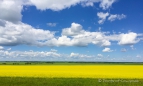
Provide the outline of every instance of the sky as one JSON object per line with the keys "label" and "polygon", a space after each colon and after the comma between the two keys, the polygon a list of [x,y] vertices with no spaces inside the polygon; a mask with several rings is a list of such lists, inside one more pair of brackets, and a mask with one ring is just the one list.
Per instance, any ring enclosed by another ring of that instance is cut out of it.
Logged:
{"label": "sky", "polygon": [[41,0],[43,1],[37,0],[0,0],[0,61],[91,61],[118,62],[143,62],[143,4],[142,0],[82,0]]}

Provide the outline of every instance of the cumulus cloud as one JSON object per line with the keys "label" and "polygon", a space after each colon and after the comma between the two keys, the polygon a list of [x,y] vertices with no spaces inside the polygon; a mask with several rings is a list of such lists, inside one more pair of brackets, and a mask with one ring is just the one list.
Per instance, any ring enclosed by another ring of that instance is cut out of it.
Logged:
{"label": "cumulus cloud", "polygon": [[120,20],[126,18],[126,15],[122,14],[121,15],[117,14],[113,15],[111,14],[108,18],[109,21],[115,21],[116,19]]}
{"label": "cumulus cloud", "polygon": [[100,7],[104,10],[106,10],[110,8],[115,1],[116,3],[116,0],[81,0],[81,5],[84,6],[93,6],[95,2],[96,3],[100,2],[99,8]]}
{"label": "cumulus cloud", "polygon": [[[80,40],[73,38],[70,37],[70,38],[66,36],[59,36],[61,37],[56,37],[42,42],[38,42],[37,45],[38,46],[40,45],[41,46],[48,46],[52,47],[57,46],[57,47],[62,46],[86,46],[89,44],[87,43],[91,41],[86,42],[86,41],[82,39]],[[38,45],[38,44],[39,44],[39,45]]]}
{"label": "cumulus cloud", "polygon": [[36,6],[37,9],[43,10],[50,9],[56,11],[62,10],[63,9],[68,8],[81,2],[79,1],[81,0],[69,0],[71,1],[63,0],[58,1],[56,0],[51,0],[53,1],[49,0],[40,1],[34,0],[30,0],[31,3]]}
{"label": "cumulus cloud", "polygon": [[83,33],[84,33],[84,31],[81,25],[77,23],[73,23],[72,22],[71,27],[67,28],[64,28],[62,31],[62,35],[68,36],[72,36],[77,35]]}
{"label": "cumulus cloud", "polygon": [[49,46],[86,46],[92,41],[88,40],[90,41],[86,41],[84,40],[87,39],[82,37],[82,39],[78,38],[72,38],[74,37],[71,38],[70,36],[70,38],[66,36],[60,36],[62,37],[54,38],[46,42],[45,44]]}
{"label": "cumulus cloud", "polygon": [[70,8],[70,7],[75,5],[80,4],[85,7],[86,6],[93,6],[95,2],[96,3],[99,3],[100,1],[100,7],[105,10],[111,7],[112,5],[116,0],[71,0],[69,1],[65,0],[61,0],[59,1],[55,0],[49,1],[51,0],[45,0],[41,2],[42,1],[32,0],[28,0],[30,1],[32,5],[36,6],[37,9],[43,10],[50,9],[56,11],[62,10],[66,8]]}
{"label": "cumulus cloud", "polygon": [[[97,15],[98,16],[100,20],[98,22],[99,24],[103,24],[106,20],[107,16],[109,21],[121,20],[127,17],[125,16],[127,15],[121,14],[122,15],[116,14],[111,14],[107,12],[108,13],[98,12]],[[109,16],[109,17],[108,18],[108,16]]]}
{"label": "cumulus cloud", "polygon": [[24,44],[26,45],[43,46],[50,46],[48,47],[57,46],[87,46],[90,44],[94,44],[99,46],[106,47],[111,45],[111,41],[117,41],[119,45],[127,45],[132,44],[132,45],[140,41],[140,39],[138,38],[140,35],[136,33],[130,32],[129,33],[113,34],[113,35],[108,32],[93,32],[87,31],[83,29],[82,25],[81,25],[77,23],[73,23],[72,22],[71,27],[67,28],[63,28],[61,35],[62,36],[55,36],[55,32],[52,32],[48,30],[38,29],[31,26],[27,24],[25,24],[21,22],[17,23],[17,24],[6,21],[4,22],[6,22],[5,26],[0,26],[0,46],[12,46]]}
{"label": "cumulus cloud", "polygon": [[73,53],[73,51],[70,55],[70,57],[75,58],[90,58],[91,56],[81,54],[77,53]]}
{"label": "cumulus cloud", "polygon": [[99,12],[98,11],[97,16],[98,16],[100,20],[98,22],[99,24],[103,24],[106,19],[109,15],[108,11],[107,13]]}
{"label": "cumulus cloud", "polygon": [[21,21],[22,17],[21,13],[23,8],[22,3],[24,2],[21,0],[0,0],[0,13],[1,11],[0,15],[0,19],[1,19],[9,21],[16,23],[20,21]]}
{"label": "cumulus cloud", "polygon": [[57,52],[49,51],[32,51],[34,50],[26,51],[8,51],[0,50],[0,59],[1,61],[4,60],[18,61],[16,60],[23,61],[59,61],[62,60],[60,61],[68,60],[70,61],[77,60],[87,59],[90,58],[88,59],[93,58],[96,56],[87,55],[78,53],[65,54],[61,54]]}
{"label": "cumulus cloud", "polygon": [[20,22],[16,24],[6,21],[5,27],[1,26],[0,27],[0,45],[6,45],[4,46],[13,45],[25,44],[28,45],[39,45],[47,40],[48,40],[54,37],[54,32],[51,32],[47,30],[37,29],[36,29],[29,25],[25,24],[21,22]]}
{"label": "cumulus cloud", "polygon": [[52,40],[47,41],[46,45],[55,46],[72,46],[71,39],[66,36],[63,36],[59,37],[56,39],[57,38],[50,39]]}
{"label": "cumulus cloud", "polygon": [[51,27],[54,27],[58,24],[56,23],[47,23],[47,25]]}
{"label": "cumulus cloud", "polygon": [[[72,23],[70,28],[64,28],[62,31],[62,35],[64,36],[61,36],[67,39],[67,37],[70,42],[66,44],[72,45],[71,46],[73,45],[76,46],[86,46],[91,43],[96,45],[103,46],[110,46],[111,44],[111,42],[107,39],[106,38],[105,33],[101,32],[93,32],[85,31],[81,25],[76,23]],[[66,36],[71,36],[70,38]]]}
{"label": "cumulus cloud", "polygon": [[99,32],[96,33],[95,31],[94,35],[95,37],[93,41],[92,42],[92,43],[98,45],[106,47],[104,46],[110,46],[111,44],[111,43],[107,38],[106,40],[106,36],[105,33]]}
{"label": "cumulus cloud", "polygon": [[[108,9],[111,5],[112,7],[112,5],[115,0],[69,0],[71,1],[63,0],[58,1],[56,0],[45,0],[41,1],[35,0],[0,0],[0,12],[3,12],[0,15],[0,19],[8,21],[15,23],[17,23],[21,21],[22,19],[22,14],[21,12],[23,11],[23,7],[26,6],[36,6],[37,9],[41,10],[45,10],[49,9],[55,11],[59,11],[64,9],[69,8],[72,6],[74,6],[78,4],[81,4],[83,6],[93,6],[95,2],[96,3],[100,3],[100,7],[104,8],[102,9]],[[0,21],[0,25],[4,25],[5,24]],[[55,24],[50,24],[50,26],[55,26]]]}
{"label": "cumulus cloud", "polygon": [[[86,1],[81,3],[82,6],[84,7],[89,6],[93,6],[94,4],[94,0],[93,1],[89,0]],[[95,1],[100,2],[98,0]]]}
{"label": "cumulus cloud", "polygon": [[112,5],[116,0],[101,0],[101,2],[100,7],[101,7],[105,10],[111,7]]}
{"label": "cumulus cloud", "polygon": [[[96,55],[98,56],[90,55],[83,54],[77,53],[73,53],[73,52],[69,54],[66,54],[62,53],[62,54],[57,52],[45,51],[32,51],[34,50],[26,51],[12,51],[4,50],[0,50],[0,60],[3,61],[93,61],[91,62],[96,61],[96,62],[99,61],[141,61],[143,60],[141,56],[139,55],[138,55],[135,57],[123,58],[125,57],[121,58],[112,58],[114,57],[106,58],[100,58],[99,60],[99,57],[103,57],[103,55],[101,54]],[[109,56],[110,55],[106,56],[109,57]],[[133,59],[135,60],[132,60]]]}
{"label": "cumulus cloud", "polygon": [[136,37],[138,37],[138,34],[133,32],[128,32],[130,33],[122,34],[124,33],[120,34],[119,38],[120,36],[120,39],[118,43],[120,45],[132,45],[138,43],[140,40]]}
{"label": "cumulus cloud", "polygon": [[15,60],[24,60],[22,61],[27,60],[40,60],[44,59],[57,58],[61,56],[62,55],[55,52],[49,52],[45,51],[44,53],[44,51],[38,52],[40,51],[33,52],[35,51],[24,51],[26,52],[20,51],[5,51],[1,50],[0,53],[0,57],[3,57],[4,59]]}
{"label": "cumulus cloud", "polygon": [[129,33],[124,33],[109,35],[111,36],[106,36],[106,38],[112,41],[117,41],[119,45],[130,45],[130,46],[135,44],[139,42],[140,40],[141,42],[142,35],[134,32],[127,32]]}
{"label": "cumulus cloud", "polygon": [[103,52],[111,52],[114,51],[109,48],[106,48],[101,51]]}

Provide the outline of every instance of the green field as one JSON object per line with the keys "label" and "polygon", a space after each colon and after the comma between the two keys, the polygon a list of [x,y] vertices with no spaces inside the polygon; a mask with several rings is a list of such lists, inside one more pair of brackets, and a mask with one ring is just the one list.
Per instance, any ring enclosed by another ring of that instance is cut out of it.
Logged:
{"label": "green field", "polygon": [[83,78],[85,79],[81,78],[33,78],[17,77],[0,77],[0,86],[142,86],[143,84],[143,80],[139,79],[131,79],[133,80],[125,79],[94,79],[86,78],[88,79]]}

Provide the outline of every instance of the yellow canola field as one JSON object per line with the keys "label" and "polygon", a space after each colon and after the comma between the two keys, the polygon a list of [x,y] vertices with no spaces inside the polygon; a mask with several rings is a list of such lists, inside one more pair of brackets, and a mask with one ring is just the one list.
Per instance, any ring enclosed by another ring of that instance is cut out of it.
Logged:
{"label": "yellow canola field", "polygon": [[0,77],[6,77],[4,76],[11,77],[40,77],[57,78],[143,78],[143,66],[141,65],[31,65],[27,66],[21,65],[17,66],[9,65],[0,65]]}

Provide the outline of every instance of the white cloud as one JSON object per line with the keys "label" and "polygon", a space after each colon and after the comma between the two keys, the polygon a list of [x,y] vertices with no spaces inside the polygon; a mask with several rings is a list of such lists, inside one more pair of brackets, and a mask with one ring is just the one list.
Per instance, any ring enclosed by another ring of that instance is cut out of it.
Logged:
{"label": "white cloud", "polygon": [[122,33],[116,34],[114,33],[113,35],[111,34],[107,36],[106,35],[106,39],[110,40],[111,41],[117,41],[119,45],[130,45],[130,46],[135,44],[139,42],[141,40],[142,36],[141,34],[133,32],[129,32],[127,33]]}
{"label": "white cloud", "polygon": [[94,56],[88,55],[77,53],[65,54],[61,54],[57,52],[49,51],[32,51],[34,50],[26,51],[8,51],[0,50],[0,58],[1,62],[3,60],[18,61],[16,60],[21,61],[60,61],[60,60],[62,61],[67,60],[71,61],[75,60],[79,61],[77,60],[88,59],[96,57]]}
{"label": "white cloud", "polygon": [[56,49],[52,49],[49,51],[53,52],[57,52],[57,50]]}
{"label": "white cloud", "polygon": [[21,44],[32,45],[40,46],[41,44],[42,43],[54,37],[54,32],[51,32],[47,30],[37,29],[36,29],[31,26],[20,22],[16,24],[6,21],[5,27],[1,26],[0,27],[0,45],[17,45]]}
{"label": "white cloud", "polygon": [[123,15],[119,15],[116,17],[120,20],[126,18],[126,15],[122,14]]}
{"label": "white cloud", "polygon": [[104,10],[106,10],[110,8],[115,1],[116,3],[116,0],[81,0],[82,7],[83,6],[93,6],[95,2],[96,3],[100,2],[100,5],[99,6]]}
{"label": "white cloud", "polygon": [[72,36],[80,34],[84,32],[84,31],[81,25],[77,23],[73,23],[72,22],[71,27],[67,28],[64,28],[62,31],[62,35],[68,36]]}
{"label": "white cloud", "polygon": [[[100,56],[104,57],[103,56],[102,54],[98,54],[97,56],[91,55],[82,54],[78,53],[74,53],[66,54],[62,53],[62,54],[57,52],[45,51],[32,51],[34,50],[26,51],[10,51],[0,50],[0,61],[93,61],[91,62],[96,61],[96,62],[99,61],[126,61],[124,62],[131,61],[143,61],[142,57],[140,56],[142,55],[137,55],[136,57],[132,56],[134,57],[127,57],[113,58],[111,55],[109,59],[109,55],[107,56],[108,58],[99,58],[99,56],[102,57]],[[135,60],[132,60],[133,59]]]}
{"label": "white cloud", "polygon": [[51,0],[53,1],[49,0],[45,0],[41,2],[41,1],[34,0],[30,0],[31,4],[35,6],[36,6],[37,9],[43,10],[50,9],[56,11],[62,10],[66,8],[70,8],[70,7],[75,5],[80,4],[85,7],[86,6],[93,6],[94,4],[95,3],[101,2],[100,3],[100,7],[105,10],[111,7],[112,5],[116,0],[69,0],[71,1],[63,0],[58,1],[56,0]]}
{"label": "white cloud", "polygon": [[93,6],[94,4],[94,2],[88,1],[90,2],[86,1],[88,2],[84,2],[80,4],[84,7],[89,6]]}
{"label": "white cloud", "polygon": [[22,17],[21,12],[23,8],[22,3],[23,3],[22,0],[0,0],[0,13],[1,11],[0,15],[0,19],[6,20],[9,21],[16,23],[20,21],[21,21]]}
{"label": "white cloud", "polygon": [[[126,15],[122,14],[121,15],[117,14],[114,14],[114,15],[107,12],[108,13],[98,12],[97,15],[98,16],[100,20],[98,22],[99,24],[103,24],[106,20],[107,16],[109,21],[114,21],[118,19],[119,20],[126,18]],[[109,17],[108,18],[108,16],[109,16]]]}
{"label": "white cloud", "polygon": [[64,28],[62,31],[62,35],[66,35],[66,37],[67,39],[67,36],[71,36],[71,38],[68,38],[69,42],[70,40],[69,45],[73,46],[71,45],[78,46],[86,46],[90,43],[101,46],[110,46],[111,44],[111,42],[107,39],[106,38],[105,33],[101,32],[93,32],[85,31],[80,24],[74,23],[73,22],[70,28]]}
{"label": "white cloud", "polygon": [[78,4],[81,4],[83,6],[93,6],[95,2],[96,3],[100,2],[100,7],[104,8],[102,9],[107,9],[112,5],[115,0],[69,0],[71,1],[67,0],[45,0],[41,1],[37,0],[0,0],[0,12],[3,12],[0,15],[0,19],[8,21],[15,23],[19,23],[17,22],[21,21],[22,17],[22,13],[20,12],[24,11],[23,7],[26,6],[36,6],[37,9],[41,10],[45,10],[49,9],[55,11],[59,11],[64,9],[69,8],[72,6],[74,6]]}
{"label": "white cloud", "polygon": [[54,27],[58,24],[56,23],[47,23],[47,25],[51,27]]}
{"label": "white cloud", "polygon": [[140,36],[139,34],[133,32],[117,34],[113,34],[113,35],[108,32],[95,32],[85,31],[81,25],[77,23],[72,23],[70,28],[64,28],[62,31],[61,36],[57,37],[56,38],[55,33],[48,30],[37,29],[31,26],[20,22],[18,23],[17,24],[6,21],[5,22],[5,26],[0,26],[0,46],[6,46],[10,45],[12,46],[24,44],[26,45],[43,46],[88,46],[89,44],[93,44],[98,45],[104,47],[110,46],[111,44],[110,40],[111,41],[117,41],[119,45],[127,45],[131,44],[132,45],[138,42],[139,42],[139,38],[136,38]]}
{"label": "white cloud", "polygon": [[113,21],[116,19],[117,19],[117,15],[110,15],[108,18],[108,20]]}
{"label": "white cloud", "polygon": [[109,15],[108,11],[107,13],[99,12],[98,11],[97,16],[98,16],[100,20],[98,22],[99,24],[103,24],[106,19]]}
{"label": "white cloud", "polygon": [[109,48],[106,48],[101,51],[103,52],[111,52],[114,51]]}
{"label": "white cloud", "polygon": [[62,10],[63,9],[68,8],[77,4],[80,3],[80,0],[69,0],[71,1],[63,0],[58,1],[60,0],[56,1],[58,0],[45,0],[41,1],[37,0],[30,0],[31,3],[36,6],[37,9],[43,10],[50,9],[56,11]]}
{"label": "white cloud", "polygon": [[85,39],[87,39],[82,37],[82,39],[78,38],[70,38],[66,36],[60,36],[62,37],[54,38],[50,40],[45,43],[47,46],[87,46],[91,41],[90,40],[88,41],[89,40],[85,41]]}
{"label": "white cloud", "polygon": [[102,44],[100,45],[105,47],[106,46],[110,46],[111,44],[112,43],[108,40],[104,39],[103,41],[102,39]]}
{"label": "white cloud", "polygon": [[86,35],[84,33],[83,35],[79,35],[70,37],[63,35],[58,37],[54,37],[42,43],[41,42],[42,46],[86,46],[89,44],[87,43],[91,43],[91,38],[86,41],[85,42],[86,38],[89,38],[84,36]]}
{"label": "white cloud", "polygon": [[123,48],[122,50],[121,48],[121,52],[127,52],[127,49]]}
{"label": "white cloud", "polygon": [[100,40],[96,39],[98,40],[93,40],[93,42],[91,43],[99,45],[104,47],[112,45],[111,44],[111,42],[110,41],[105,39],[106,38],[104,38]]}
{"label": "white cloud", "polygon": [[63,36],[59,37],[58,40],[57,38],[55,42],[57,43],[54,45],[59,46],[72,46],[72,44],[71,39],[66,36]]}
{"label": "white cloud", "polygon": [[61,57],[61,54],[59,54],[55,52],[50,52],[44,51],[46,52],[40,51],[42,52],[38,51],[34,52],[35,51],[24,51],[26,52],[20,51],[2,51],[1,49],[0,53],[0,57],[2,57],[9,60],[24,60],[22,61],[27,60],[40,60],[45,59],[56,58]]}
{"label": "white cloud", "polygon": [[3,50],[5,48],[1,46],[0,45],[0,50]]}
{"label": "white cloud", "polygon": [[123,15],[117,15],[117,19],[121,20],[122,19],[126,18],[126,15],[122,14]]}
{"label": "white cloud", "polygon": [[103,55],[101,54],[97,54],[97,57],[103,57]]}
{"label": "white cloud", "polygon": [[111,14],[108,18],[109,21],[113,21],[117,19],[120,20],[126,18],[126,15],[122,14],[121,15],[117,14],[113,15]]}
{"label": "white cloud", "polygon": [[140,40],[136,37],[138,37],[138,34],[133,32],[128,32],[130,33],[122,34],[124,33],[120,34],[119,38],[120,36],[120,39],[118,43],[120,45],[132,45],[138,43]]}
{"label": "white cloud", "polygon": [[101,0],[100,7],[101,7],[105,10],[111,7],[112,5],[116,0]]}
{"label": "white cloud", "polygon": [[70,55],[70,58],[91,58],[95,56],[83,55],[85,54],[73,53],[73,51]]}

